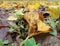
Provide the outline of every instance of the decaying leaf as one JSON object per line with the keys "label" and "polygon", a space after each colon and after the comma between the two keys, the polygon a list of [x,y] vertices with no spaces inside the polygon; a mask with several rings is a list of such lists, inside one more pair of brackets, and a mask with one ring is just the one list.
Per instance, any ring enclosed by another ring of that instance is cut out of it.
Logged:
{"label": "decaying leaf", "polygon": [[[24,17],[29,24],[30,28],[30,33],[32,33],[36,31],[40,31],[40,32],[44,33],[45,32],[46,33],[51,31],[51,27],[47,25],[43,22],[42,23],[41,18],[43,21],[43,18],[39,17],[39,14],[36,12],[28,12],[30,13],[26,13]],[[41,16],[42,15],[40,15],[40,16]],[[37,27],[37,30],[36,29]]]}
{"label": "decaying leaf", "polygon": [[26,13],[24,16],[24,19],[28,22],[30,26],[34,26],[32,25],[36,24],[37,20],[39,20],[39,14],[36,12],[28,12],[30,13]]}
{"label": "decaying leaf", "polygon": [[[25,14],[22,13],[23,9],[19,9],[21,10],[16,10],[16,13],[8,17],[7,20],[17,20],[19,18],[23,18],[21,17]],[[20,15],[21,15],[21,16],[20,17]]]}
{"label": "decaying leaf", "polygon": [[28,12],[30,13],[26,13],[24,16],[24,18],[28,23],[30,28],[28,29],[30,29],[30,33],[36,32],[35,31],[37,20],[39,20],[39,14],[36,12]]}
{"label": "decaying leaf", "polygon": [[44,18],[43,13],[39,13],[39,19],[43,21],[44,21]]}
{"label": "decaying leaf", "polygon": [[15,14],[14,14],[10,16],[6,19],[9,20],[17,20],[17,18]]}
{"label": "decaying leaf", "polygon": [[45,32],[46,33],[51,31],[51,27],[46,24],[40,20],[39,20],[37,24],[38,27],[38,31]]}

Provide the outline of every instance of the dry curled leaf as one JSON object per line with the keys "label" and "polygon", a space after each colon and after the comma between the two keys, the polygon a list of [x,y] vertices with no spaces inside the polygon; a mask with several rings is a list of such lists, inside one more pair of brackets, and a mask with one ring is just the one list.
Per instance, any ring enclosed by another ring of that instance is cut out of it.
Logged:
{"label": "dry curled leaf", "polygon": [[28,12],[30,13],[26,13],[24,16],[24,19],[28,22],[30,26],[34,26],[32,25],[36,24],[37,20],[39,20],[39,14],[36,12]]}
{"label": "dry curled leaf", "polygon": [[33,32],[39,31],[43,33],[46,32],[44,33],[50,32],[51,28],[51,27],[47,25],[43,22],[42,22],[44,19],[43,15],[41,13],[40,15],[36,12],[28,12],[30,13],[26,13],[24,17],[27,22],[29,23],[30,29],[30,33],[35,33]]}

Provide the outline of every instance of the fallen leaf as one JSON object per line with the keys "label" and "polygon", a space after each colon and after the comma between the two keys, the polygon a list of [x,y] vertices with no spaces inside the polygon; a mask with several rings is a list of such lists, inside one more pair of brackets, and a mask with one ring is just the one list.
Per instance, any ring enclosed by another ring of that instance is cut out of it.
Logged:
{"label": "fallen leaf", "polygon": [[17,17],[14,15],[16,14],[10,16],[6,19],[9,20],[17,20]]}
{"label": "fallen leaf", "polygon": [[38,2],[34,3],[33,4],[31,3],[27,5],[27,9],[29,9],[31,11],[37,10],[40,6],[40,3]]}
{"label": "fallen leaf", "polygon": [[46,32],[44,33],[51,32],[51,27],[46,24],[40,20],[37,22],[37,26],[38,30],[39,31],[43,33]]}
{"label": "fallen leaf", "polygon": [[5,2],[1,4],[0,7],[1,8],[10,9],[12,6],[9,5],[8,2]]}

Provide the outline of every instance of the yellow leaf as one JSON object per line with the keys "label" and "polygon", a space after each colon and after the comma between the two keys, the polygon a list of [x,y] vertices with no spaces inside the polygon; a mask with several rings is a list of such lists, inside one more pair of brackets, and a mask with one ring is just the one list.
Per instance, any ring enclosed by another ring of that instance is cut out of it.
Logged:
{"label": "yellow leaf", "polygon": [[8,3],[4,2],[4,3],[0,5],[0,8],[3,8],[8,9],[12,7],[8,4]]}
{"label": "yellow leaf", "polygon": [[40,20],[39,20],[37,24],[38,28],[38,31],[45,32],[46,33],[51,31],[51,29],[50,31],[51,27],[44,23]]}
{"label": "yellow leaf", "polygon": [[56,19],[60,17],[58,16],[60,15],[51,13],[51,17],[54,19]]}
{"label": "yellow leaf", "polygon": [[50,13],[50,16],[54,19],[60,18],[59,17],[60,15],[58,13],[60,10],[58,11],[57,12],[58,7],[51,7],[48,9]]}
{"label": "yellow leaf", "polygon": [[28,4],[27,8],[31,11],[37,10],[40,6],[40,4],[41,3],[37,2],[33,4]]}
{"label": "yellow leaf", "polygon": [[40,3],[35,3],[34,7],[32,8],[36,10],[40,7]]}
{"label": "yellow leaf", "polygon": [[16,4],[12,4],[12,7],[10,3],[9,5],[9,2],[3,2],[0,6],[0,8],[11,9],[13,7],[18,6]]}

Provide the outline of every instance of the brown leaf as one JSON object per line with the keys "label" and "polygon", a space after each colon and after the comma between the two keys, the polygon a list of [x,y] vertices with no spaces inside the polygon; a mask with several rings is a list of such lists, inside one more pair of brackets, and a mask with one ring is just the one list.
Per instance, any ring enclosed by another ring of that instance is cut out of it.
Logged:
{"label": "brown leaf", "polygon": [[43,21],[44,21],[44,17],[42,13],[39,13],[39,19]]}

